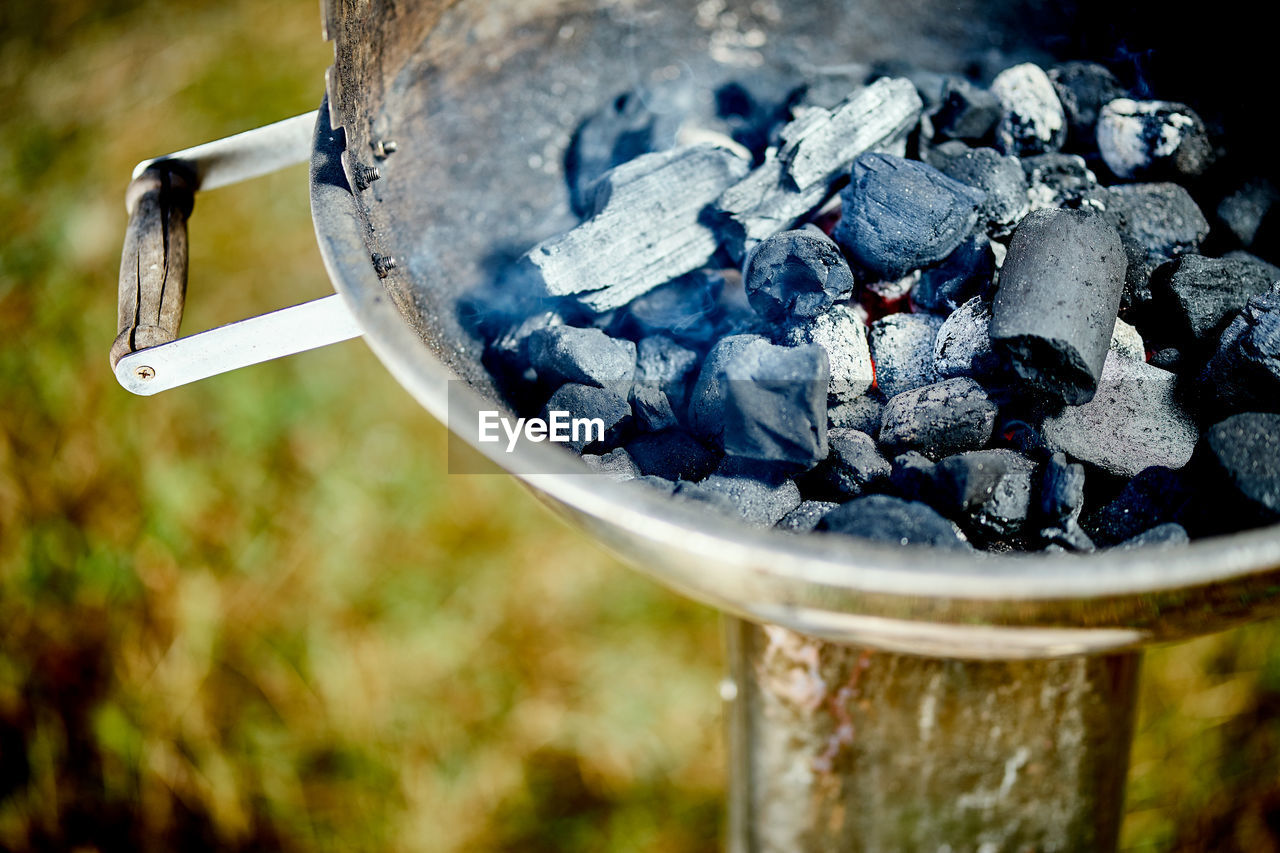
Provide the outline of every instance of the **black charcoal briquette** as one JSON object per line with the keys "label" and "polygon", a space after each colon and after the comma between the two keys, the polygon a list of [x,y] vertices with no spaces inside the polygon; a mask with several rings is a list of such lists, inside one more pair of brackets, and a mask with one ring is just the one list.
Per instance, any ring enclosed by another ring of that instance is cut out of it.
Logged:
{"label": "black charcoal briquette", "polygon": [[696,430],[716,442],[730,455],[767,462],[790,464],[802,469],[811,467],[827,456],[827,392],[830,372],[826,352],[819,346],[790,347],[776,346],[753,336],[734,336],[720,340],[708,356],[693,392],[691,414]]}
{"label": "black charcoal briquette", "polygon": [[956,156],[944,158],[939,168],[947,176],[985,193],[985,199],[979,207],[979,221],[996,234],[1005,233],[1028,212],[1028,187],[1023,168],[1016,157],[1006,156],[991,148],[967,149]]}
{"label": "black charcoal briquette", "polygon": [[909,271],[935,263],[949,255],[972,230],[977,219],[977,209],[985,199],[984,193],[950,178],[924,163],[884,154],[864,154],[853,163],[851,183],[842,192],[843,209],[840,221],[832,236],[858,265],[873,275],[885,279],[899,279]]}
{"label": "black charcoal briquette", "polygon": [[599,386],[621,387],[623,394],[634,378],[636,367],[636,345],[628,340],[612,338],[599,329],[558,325],[538,329],[529,335],[527,345],[528,356],[540,379],[550,384],[577,383]]}
{"label": "black charcoal briquette", "polygon": [[957,527],[926,504],[885,495],[871,495],[854,499],[830,511],[819,524],[818,529],[880,542],[904,545],[924,545],[953,550],[971,550],[970,546]]}
{"label": "black charcoal briquette", "polygon": [[1202,372],[1199,383],[1206,404],[1222,411],[1267,411],[1280,412],[1280,286],[1271,291],[1253,298],[1228,326],[1221,337],[1217,351]]}
{"label": "black charcoal briquette", "polygon": [[1047,396],[1075,405],[1089,401],[1094,395],[1109,348],[1124,286],[1126,258],[1117,233],[1100,215],[1092,212],[1069,210],[1039,210],[1028,215],[1016,228],[1000,277],[992,308],[991,337],[994,348],[1021,378]]}
{"label": "black charcoal briquette", "polygon": [[938,462],[934,473],[940,508],[962,518],[962,525],[987,535],[1003,538],[1020,534],[1026,525],[1031,509],[1033,475],[1037,467],[1034,461],[1012,450],[994,449],[966,452],[945,458]]}
{"label": "black charcoal briquette", "polygon": [[1069,128],[1069,137],[1074,145],[1092,149],[1096,143],[1095,130],[1099,113],[1104,105],[1124,95],[1124,91],[1112,72],[1103,66],[1093,62],[1073,61],[1057,65],[1049,69],[1048,74],[1066,114]]}
{"label": "black charcoal briquette", "polygon": [[948,380],[902,393],[890,399],[883,413],[879,438],[880,443],[891,455],[913,450],[935,459],[961,451],[980,448],[990,440],[998,408],[981,386],[971,378],[962,377]]}
{"label": "black charcoal briquette", "polygon": [[821,501],[804,501],[780,520],[775,526],[781,530],[794,533],[808,533],[813,531],[824,516],[837,507],[838,503]]}
{"label": "black charcoal briquette", "polygon": [[931,114],[930,119],[935,139],[979,140],[986,136],[1001,116],[1002,108],[996,96],[989,91],[960,78],[947,78],[942,85],[940,106]]}
{"label": "black charcoal briquette", "polygon": [[906,391],[936,382],[939,378],[933,364],[933,353],[937,334],[943,323],[943,318],[935,315],[898,313],[883,318],[872,324],[869,335],[870,352],[874,364],[877,387],[888,398]]}
{"label": "black charcoal briquette", "polygon": [[1228,486],[1230,496],[1258,521],[1269,523],[1280,519],[1280,455],[1276,449],[1277,438],[1280,434],[1280,414],[1250,412],[1232,416],[1210,428],[1205,434],[1205,444],[1219,480]]}
{"label": "black charcoal briquette", "polygon": [[669,481],[702,479],[717,467],[719,457],[687,432],[678,429],[655,433],[647,433],[633,438],[624,447],[643,476],[655,475]]}
{"label": "black charcoal briquette", "polygon": [[1223,329],[1251,298],[1267,292],[1275,282],[1268,265],[1242,260],[1185,255],[1159,268],[1151,281],[1154,306],[1161,316],[1172,324],[1180,336],[1175,345],[1182,343],[1203,346],[1222,333]]}
{"label": "black charcoal briquette", "polygon": [[600,419],[604,427],[604,441],[591,441],[599,435],[591,428],[578,433],[578,438],[567,444],[580,454],[586,449],[607,449],[616,446],[625,435],[632,423],[632,410],[626,397],[609,388],[573,383],[562,385],[551,397],[540,415],[550,421],[550,412],[567,412],[570,418]]}
{"label": "black charcoal briquette", "polygon": [[837,245],[819,230],[806,228],[782,232],[765,239],[748,254],[743,273],[743,280],[748,300],[754,309],[766,319],[775,323],[812,318],[822,313],[835,302],[849,297],[855,283],[851,272]]}

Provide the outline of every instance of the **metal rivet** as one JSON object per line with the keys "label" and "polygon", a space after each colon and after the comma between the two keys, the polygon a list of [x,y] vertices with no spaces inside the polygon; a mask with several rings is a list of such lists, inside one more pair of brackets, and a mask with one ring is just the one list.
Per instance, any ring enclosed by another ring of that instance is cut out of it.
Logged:
{"label": "metal rivet", "polygon": [[151,366],[142,365],[135,368],[134,373],[137,378],[144,381],[151,380],[155,375],[155,371]]}
{"label": "metal rivet", "polygon": [[352,170],[353,174],[352,176],[358,190],[362,190],[366,189],[375,181],[379,180],[381,176],[380,170],[375,166],[356,163]]}
{"label": "metal rivet", "polygon": [[396,269],[398,264],[395,258],[391,256],[385,256],[374,252],[371,256],[372,263],[379,278],[386,278],[392,270]]}

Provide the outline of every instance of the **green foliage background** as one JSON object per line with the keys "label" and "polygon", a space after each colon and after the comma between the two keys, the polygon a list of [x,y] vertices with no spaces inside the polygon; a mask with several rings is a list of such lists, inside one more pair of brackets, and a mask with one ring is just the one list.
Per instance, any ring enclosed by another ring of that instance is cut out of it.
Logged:
{"label": "green foliage background", "polygon": [[[724,777],[716,684],[722,657],[717,616],[643,580],[550,516],[504,476],[446,476],[444,429],[418,408],[358,341],[142,399],[121,391],[108,370],[126,178],[135,161],[315,108],[330,59],[314,1],[230,0],[220,3],[63,0],[0,4],[0,765],[0,850],[705,850],[717,847]],[[1148,654],[1125,837],[1132,848],[1276,850],[1280,829],[1280,634],[1265,624]],[[188,329],[201,329],[328,292],[311,230],[303,166],[249,184],[202,194],[193,219]]]}

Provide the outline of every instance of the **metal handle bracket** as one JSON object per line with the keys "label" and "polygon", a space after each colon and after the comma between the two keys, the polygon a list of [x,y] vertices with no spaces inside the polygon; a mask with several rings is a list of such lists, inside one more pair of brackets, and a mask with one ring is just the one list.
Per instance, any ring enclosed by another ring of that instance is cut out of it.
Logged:
{"label": "metal handle bracket", "polygon": [[184,308],[187,271],[187,220],[196,190],[216,188],[270,173],[310,158],[314,111],[138,164],[126,199],[130,218],[121,269],[119,295],[119,331],[111,349],[111,366],[122,387],[136,394],[150,395],[213,375],[360,336],[361,329],[340,295],[333,295],[179,339],[178,332]]}
{"label": "metal handle bracket", "polygon": [[114,371],[120,385],[135,394],[146,396],[236,369],[358,337],[362,331],[340,294],[332,295],[219,327],[125,355],[117,361]]}

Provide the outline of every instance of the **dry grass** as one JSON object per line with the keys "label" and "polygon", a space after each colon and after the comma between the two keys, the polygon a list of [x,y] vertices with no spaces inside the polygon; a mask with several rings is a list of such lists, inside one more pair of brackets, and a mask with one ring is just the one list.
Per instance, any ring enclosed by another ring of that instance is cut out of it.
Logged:
{"label": "dry grass", "polygon": [[[574,850],[673,851],[715,848],[723,777],[715,681],[721,664],[716,616],[635,576],[550,517],[505,477],[446,477],[443,430],[407,399],[360,342],[298,357],[144,400],[121,392],[107,370],[126,176],[136,160],[316,107],[329,56],[312,2],[68,3],[0,7],[0,390],[0,849]],[[1149,849],[1275,849],[1278,782],[1276,630],[1264,625],[1150,655],[1127,838]],[[190,329],[202,328],[324,293],[327,286],[310,231],[303,169],[202,196],[193,219]]]}

